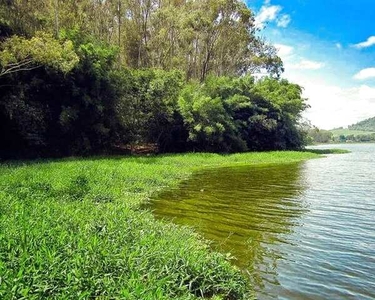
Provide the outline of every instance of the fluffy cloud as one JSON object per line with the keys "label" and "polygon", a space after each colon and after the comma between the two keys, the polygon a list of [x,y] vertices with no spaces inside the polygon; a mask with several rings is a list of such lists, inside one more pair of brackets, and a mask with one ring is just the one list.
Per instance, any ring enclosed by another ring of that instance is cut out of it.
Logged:
{"label": "fluffy cloud", "polygon": [[342,48],[342,44],[340,43],[336,43],[335,45],[337,49],[341,50]]}
{"label": "fluffy cloud", "polygon": [[[374,104],[375,104],[375,88],[371,87],[367,85],[361,85],[358,89],[357,87],[359,98],[362,99],[366,100]],[[374,114],[374,110],[370,113]]]}
{"label": "fluffy cloud", "polygon": [[317,61],[306,59],[302,57],[295,53],[295,51],[294,47],[288,45],[276,43],[274,45],[278,52],[278,55],[283,61],[286,69],[303,70],[317,70],[321,69],[325,67],[325,63]]}
{"label": "fluffy cloud", "polygon": [[262,28],[264,27],[266,22],[272,21],[276,20],[276,18],[278,14],[281,10],[282,9],[281,6],[274,5],[270,6],[269,6],[265,4],[265,5],[261,7],[261,9],[259,13],[255,18],[255,23],[256,27]]}
{"label": "fluffy cloud", "polygon": [[355,74],[353,78],[357,80],[364,80],[372,78],[375,78],[375,68],[365,68],[367,69],[362,69],[361,71],[356,74]]}
{"label": "fluffy cloud", "polygon": [[305,85],[304,96],[308,98],[308,103],[310,104],[311,108],[306,111],[305,117],[312,121],[313,124],[321,128],[328,129],[349,125],[374,116],[375,106],[375,88],[366,85],[350,88],[343,88],[335,86],[327,86],[323,84],[306,83]]}
{"label": "fluffy cloud", "polygon": [[374,45],[375,45],[375,36],[370,36],[366,41],[353,45],[355,48],[360,49],[370,47]]}
{"label": "fluffy cloud", "polygon": [[278,51],[278,55],[283,59],[285,59],[293,53],[294,49],[293,47],[287,45],[281,44],[274,44],[275,47]]}
{"label": "fluffy cloud", "polygon": [[[343,126],[347,126],[368,118],[375,116],[375,85],[362,84],[356,85],[351,85],[343,84],[342,86],[329,80],[330,76],[325,77],[321,75],[322,71],[310,72],[300,69],[287,69],[283,76],[291,81],[300,85],[304,88],[303,92],[303,96],[308,98],[309,109],[305,112],[303,116],[311,121],[315,125],[323,129],[331,129]],[[292,60],[295,58],[292,55]]]}
{"label": "fluffy cloud", "polygon": [[302,59],[300,61],[296,63],[290,64],[286,67],[288,67],[292,69],[307,70],[317,70],[322,68],[326,65],[322,62],[314,61],[310,60]]}
{"label": "fluffy cloud", "polygon": [[264,28],[266,23],[271,22],[275,22],[278,27],[286,28],[289,24],[291,22],[291,18],[288,14],[284,14],[280,16],[279,15],[283,8],[279,5],[271,5],[270,0],[266,0],[258,13],[255,18],[255,26],[259,28]]}

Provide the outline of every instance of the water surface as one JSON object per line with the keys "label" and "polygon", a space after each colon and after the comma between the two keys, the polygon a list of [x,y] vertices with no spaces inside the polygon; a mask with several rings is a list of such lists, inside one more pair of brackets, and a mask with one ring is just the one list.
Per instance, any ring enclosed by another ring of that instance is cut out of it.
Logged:
{"label": "water surface", "polygon": [[151,202],[152,208],[158,217],[171,219],[178,224],[193,226],[207,238],[213,241],[213,247],[224,252],[230,252],[235,258],[234,262],[248,274],[260,299],[375,299],[375,144],[363,144],[361,145],[340,145],[335,147],[350,149],[353,153],[340,155],[330,155],[324,158],[311,160],[303,163],[256,167],[223,168],[199,172],[176,189],[163,192]]}

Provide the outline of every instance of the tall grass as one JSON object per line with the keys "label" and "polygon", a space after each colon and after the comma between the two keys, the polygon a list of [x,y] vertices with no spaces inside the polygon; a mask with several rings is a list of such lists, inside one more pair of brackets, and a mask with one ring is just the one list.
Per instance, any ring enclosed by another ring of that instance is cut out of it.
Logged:
{"label": "tall grass", "polygon": [[160,189],[175,185],[196,170],[204,167],[227,166],[235,164],[267,164],[291,162],[316,157],[316,154],[305,152],[273,152],[269,153],[253,153],[224,156],[212,154],[190,154],[143,157],[124,157],[77,159],[7,163],[0,165],[0,299],[194,299],[201,297],[220,299],[251,299],[251,287],[239,270],[232,266],[225,255],[211,251],[208,244],[190,229],[155,220],[150,212],[140,209],[140,205],[153,193]]}

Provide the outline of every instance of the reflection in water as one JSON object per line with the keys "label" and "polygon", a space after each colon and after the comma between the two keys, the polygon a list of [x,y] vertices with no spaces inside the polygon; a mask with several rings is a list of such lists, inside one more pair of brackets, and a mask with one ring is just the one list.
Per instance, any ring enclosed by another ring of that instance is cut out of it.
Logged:
{"label": "reflection in water", "polygon": [[245,166],[234,168],[221,168],[202,172],[181,184],[178,189],[162,192],[151,204],[156,216],[164,218],[173,218],[176,223],[193,226],[207,238],[214,241],[214,246],[225,252],[229,252],[236,258],[235,263],[243,269],[248,271],[255,287],[259,292],[264,290],[264,286],[267,282],[278,286],[277,269],[278,260],[283,258],[284,254],[276,245],[290,242],[286,237],[293,231],[294,225],[299,224],[299,218],[307,209],[300,196],[305,186],[301,164],[287,164],[274,166],[252,167]]}

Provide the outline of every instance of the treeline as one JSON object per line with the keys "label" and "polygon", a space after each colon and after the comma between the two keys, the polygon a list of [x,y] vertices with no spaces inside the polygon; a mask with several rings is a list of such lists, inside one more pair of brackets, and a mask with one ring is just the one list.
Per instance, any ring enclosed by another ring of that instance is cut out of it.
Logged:
{"label": "treeline", "polygon": [[[274,48],[257,36],[252,13],[242,1],[231,0],[173,1],[132,0],[102,1],[86,0],[80,1],[0,0],[0,113],[1,157],[82,155],[127,149],[141,145],[152,145],[160,151],[207,151],[224,152],[300,148],[306,139],[298,124],[300,115],[306,106],[299,86],[277,78],[282,71],[282,63]],[[259,71],[268,72],[269,77],[256,82],[250,75]]]}
{"label": "treeline", "polygon": [[307,130],[308,139],[308,143],[310,144],[319,143],[328,143],[333,142],[333,139],[334,137],[332,132],[328,130],[320,129],[314,126]]}
{"label": "treeline", "polygon": [[252,12],[247,8],[243,1],[235,0],[202,0],[198,1],[180,0],[64,0],[0,0],[1,5],[0,18],[15,34],[30,37],[41,31],[53,34],[58,38],[62,38],[61,33],[74,31],[79,32],[81,36],[90,37],[106,45],[117,46],[118,51],[117,56],[119,64],[123,64],[130,68],[156,68],[166,70],[181,70],[188,79],[204,80],[208,75],[225,76],[241,75],[245,72],[256,72],[264,68],[272,74],[279,74],[282,70],[282,62],[276,54],[276,49],[257,36]]}
{"label": "treeline", "polygon": [[370,132],[367,134],[343,134],[338,136],[334,136],[332,140],[334,142],[346,143],[349,142],[361,143],[370,142],[375,142],[375,133],[370,133]]}

